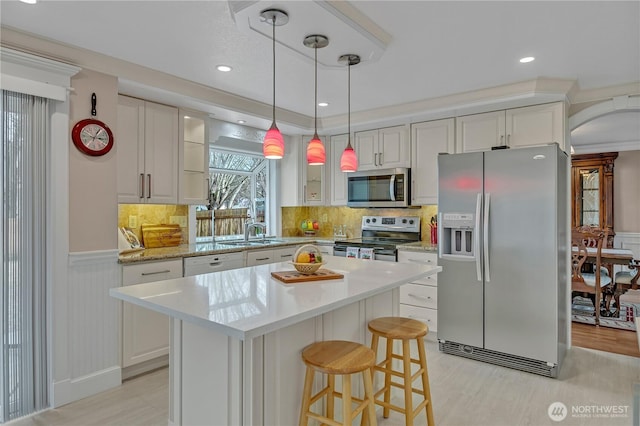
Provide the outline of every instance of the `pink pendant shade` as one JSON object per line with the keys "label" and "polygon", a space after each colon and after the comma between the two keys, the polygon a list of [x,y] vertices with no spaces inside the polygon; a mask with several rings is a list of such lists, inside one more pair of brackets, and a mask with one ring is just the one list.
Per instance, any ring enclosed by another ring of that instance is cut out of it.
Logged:
{"label": "pink pendant shade", "polygon": [[358,163],[357,157],[355,152],[350,143],[343,152],[341,157],[340,166],[342,172],[353,172],[357,171]]}
{"label": "pink pendant shade", "polygon": [[317,134],[315,134],[311,141],[308,143],[307,150],[307,161],[309,165],[321,165],[325,164],[326,158],[325,148],[323,143],[319,138]]}
{"label": "pink pendant shade", "polygon": [[284,141],[283,137],[281,133],[274,122],[271,127],[267,132],[264,139],[263,144],[263,154],[265,158],[270,159],[282,159],[284,154]]}

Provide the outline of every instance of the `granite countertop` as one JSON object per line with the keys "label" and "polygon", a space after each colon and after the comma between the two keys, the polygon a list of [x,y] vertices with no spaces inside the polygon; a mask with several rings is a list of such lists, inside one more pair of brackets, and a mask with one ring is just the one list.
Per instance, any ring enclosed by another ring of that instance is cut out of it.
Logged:
{"label": "granite countertop", "polygon": [[207,242],[192,244],[187,244],[171,247],[151,248],[136,252],[119,255],[119,263],[125,264],[190,257],[237,252],[241,252],[249,250],[266,250],[274,248],[300,244],[319,244],[328,243],[333,244],[333,240],[319,238],[299,237],[283,237],[268,240],[275,240],[268,244],[261,245],[225,244],[224,240],[213,242]]}
{"label": "granite countertop", "polygon": [[437,245],[434,245],[427,241],[420,241],[416,242],[398,245],[396,246],[398,250],[403,251],[426,252],[431,252],[436,253],[438,248]]}
{"label": "granite countertop", "polygon": [[229,336],[243,340],[256,337],[369,297],[391,290],[403,284],[441,271],[441,267],[418,264],[406,264],[387,262],[373,262],[366,260],[327,256],[327,263],[331,270],[345,276],[341,279],[286,284],[271,278],[271,272],[294,269],[289,262],[276,263],[150,283],[114,288],[109,291],[111,296],[155,311],[218,331]]}

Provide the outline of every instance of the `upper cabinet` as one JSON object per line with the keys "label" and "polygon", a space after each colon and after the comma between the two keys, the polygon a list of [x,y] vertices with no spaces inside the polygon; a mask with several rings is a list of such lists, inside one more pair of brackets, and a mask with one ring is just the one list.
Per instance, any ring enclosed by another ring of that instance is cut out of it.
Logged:
{"label": "upper cabinet", "polygon": [[411,201],[411,205],[428,205],[437,204],[438,173],[437,160],[439,153],[447,153],[451,154],[455,152],[455,119],[446,119],[413,124],[411,126]]}
{"label": "upper cabinet", "polygon": [[565,108],[562,102],[539,105],[458,117],[456,129],[456,152],[473,152],[490,150],[494,147],[502,147],[517,148],[548,144],[554,142],[558,143],[561,149],[565,150]]}
{"label": "upper cabinet", "polygon": [[118,122],[116,135],[117,165],[117,186],[119,203],[141,203],[176,204],[178,200],[178,144],[179,138],[178,109],[173,107],[119,95],[118,106]]}
{"label": "upper cabinet", "polygon": [[178,162],[180,166],[178,197],[179,204],[191,204],[206,205],[208,197],[208,171],[209,149],[208,145],[209,125],[209,120],[206,114],[193,111],[180,110],[179,133],[180,137]]}
{"label": "upper cabinet", "polygon": [[348,139],[348,135],[346,134],[340,135],[332,136],[330,141],[331,151],[331,155],[326,157],[331,159],[329,166],[331,171],[330,175],[331,195],[331,199],[330,204],[333,206],[347,206],[347,179],[348,173],[346,173],[341,171],[340,163],[342,154],[347,145]]}
{"label": "upper cabinet", "polygon": [[410,167],[410,152],[406,126],[398,126],[381,129],[359,132],[355,132],[355,144],[354,148],[358,158],[358,171],[370,170],[382,168]]}
{"label": "upper cabinet", "polygon": [[575,155],[571,158],[572,165],[572,203],[571,226],[576,227],[584,225],[594,226],[608,231],[607,242],[607,247],[613,247],[614,232],[614,205],[613,201],[614,171],[614,162],[618,155],[617,151],[607,153]]}
{"label": "upper cabinet", "polygon": [[[326,204],[327,199],[326,194],[326,173],[327,165],[308,165],[306,156],[307,146],[313,136],[303,136],[300,163],[301,164],[303,188],[303,205],[317,205],[321,206]],[[325,146],[326,158],[325,162],[328,163],[330,160],[330,147],[323,136],[319,138]]]}

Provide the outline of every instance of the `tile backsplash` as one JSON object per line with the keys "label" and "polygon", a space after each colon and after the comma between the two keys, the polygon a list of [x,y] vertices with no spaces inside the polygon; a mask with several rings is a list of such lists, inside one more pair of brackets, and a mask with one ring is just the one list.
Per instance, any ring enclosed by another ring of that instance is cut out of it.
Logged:
{"label": "tile backsplash", "polygon": [[142,238],[141,227],[142,224],[167,224],[172,223],[171,219],[183,218],[186,226],[181,226],[182,234],[182,244],[188,243],[188,218],[189,210],[187,205],[167,205],[145,204],[118,204],[118,227],[124,227],[132,230],[140,240]]}
{"label": "tile backsplash", "polygon": [[289,237],[305,236],[300,226],[303,220],[311,219],[318,222],[319,228],[316,232],[316,236],[322,238],[333,238],[333,225],[347,225],[347,238],[355,238],[360,237],[361,220],[363,216],[371,215],[384,216],[420,216],[422,240],[429,241],[430,235],[430,218],[437,214],[437,205],[429,205],[418,208],[402,209],[372,209],[341,207],[282,207],[281,211],[282,229],[282,237]]}

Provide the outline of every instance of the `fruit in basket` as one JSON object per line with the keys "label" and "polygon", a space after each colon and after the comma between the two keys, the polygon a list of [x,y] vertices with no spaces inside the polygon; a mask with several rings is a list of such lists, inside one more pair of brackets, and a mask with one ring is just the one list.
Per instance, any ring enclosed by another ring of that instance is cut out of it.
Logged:
{"label": "fruit in basket", "polygon": [[311,258],[309,253],[307,252],[303,252],[299,254],[296,260],[296,262],[301,263],[311,263]]}

